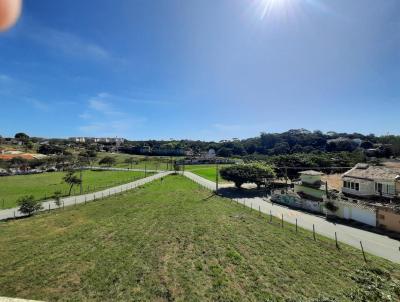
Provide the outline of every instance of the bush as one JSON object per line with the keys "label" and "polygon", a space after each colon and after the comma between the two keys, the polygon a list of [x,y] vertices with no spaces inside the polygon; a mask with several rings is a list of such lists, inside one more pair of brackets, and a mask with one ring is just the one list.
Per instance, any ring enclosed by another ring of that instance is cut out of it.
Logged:
{"label": "bush", "polygon": [[34,213],[42,209],[42,202],[40,201],[35,201],[34,196],[30,195],[31,196],[25,196],[19,199],[17,203],[19,207],[19,211],[22,213],[27,215],[30,216]]}
{"label": "bush", "polygon": [[100,160],[99,163],[101,165],[111,166],[115,164],[116,163],[116,159],[113,157],[110,156],[106,156]]}
{"label": "bush", "polygon": [[338,209],[338,208],[333,202],[330,201],[326,202],[325,207],[325,208],[332,212],[336,212]]}

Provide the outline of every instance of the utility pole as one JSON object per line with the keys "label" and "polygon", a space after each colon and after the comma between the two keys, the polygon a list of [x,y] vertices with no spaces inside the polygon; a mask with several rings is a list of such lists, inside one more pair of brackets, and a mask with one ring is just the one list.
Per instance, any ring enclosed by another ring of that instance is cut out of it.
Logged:
{"label": "utility pole", "polygon": [[219,165],[217,161],[216,163],[216,193],[218,196],[219,184]]}
{"label": "utility pole", "polygon": [[82,168],[81,166],[80,173],[80,195],[84,194],[83,193],[83,189],[82,174]]}
{"label": "utility pole", "polygon": [[285,186],[286,190],[286,194],[288,191],[288,174],[287,167],[285,167],[285,180],[286,188]]}

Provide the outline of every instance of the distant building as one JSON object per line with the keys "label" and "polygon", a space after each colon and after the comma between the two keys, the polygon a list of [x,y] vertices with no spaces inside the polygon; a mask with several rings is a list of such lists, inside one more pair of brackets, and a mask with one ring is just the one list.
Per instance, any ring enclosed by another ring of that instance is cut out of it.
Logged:
{"label": "distant building", "polygon": [[70,137],[69,140],[77,143],[84,143],[86,142],[86,138],[84,137]]}
{"label": "distant building", "polygon": [[323,201],[326,196],[326,186],[321,180],[323,173],[316,171],[310,170],[306,171],[300,172],[300,182],[295,183],[294,190],[297,194],[303,198],[308,199],[319,201]]}
{"label": "distant building", "polygon": [[360,197],[374,197],[379,196],[389,198],[400,198],[400,169],[383,166],[375,166],[367,164],[357,164],[354,168],[347,172],[342,177],[343,182],[342,193]]}
{"label": "distant building", "polygon": [[70,137],[69,140],[78,143],[92,142],[97,143],[112,143],[121,144],[125,142],[125,139],[116,137],[114,138],[105,137],[101,138],[89,137]]}
{"label": "distant building", "polygon": [[206,155],[206,158],[210,159],[214,159],[216,156],[216,151],[214,149],[210,149]]}

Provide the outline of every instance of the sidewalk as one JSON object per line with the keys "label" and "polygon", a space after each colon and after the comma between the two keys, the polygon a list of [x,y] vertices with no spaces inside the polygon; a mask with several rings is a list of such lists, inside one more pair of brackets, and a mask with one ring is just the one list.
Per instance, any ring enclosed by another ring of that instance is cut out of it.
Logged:
{"label": "sidewalk", "polygon": [[[252,208],[265,214],[271,214],[280,219],[284,218],[284,222],[294,224],[297,222],[299,227],[312,231],[314,226],[317,234],[327,237],[331,239],[335,239],[335,231],[339,242],[344,243],[361,250],[360,243],[361,240],[364,250],[369,253],[400,264],[400,242],[396,240],[392,239],[387,236],[374,233],[363,230],[346,225],[338,224],[328,221],[323,217],[306,213],[298,210],[291,209],[275,203],[271,203],[269,199],[257,197],[251,198],[233,198],[237,202]],[[208,189],[215,191],[215,183],[190,172],[184,172],[185,176]]]}
{"label": "sidewalk", "polygon": [[[165,177],[173,172],[167,171],[169,172],[163,172],[129,183],[110,188],[100,191],[77,196],[62,198],[61,203],[64,207],[89,202],[97,199],[101,199],[107,197],[133,189],[162,177]],[[13,218],[23,217],[24,215],[18,211],[18,208],[10,208],[12,209],[0,210],[0,220],[12,219]],[[54,200],[50,200],[42,203],[43,207],[42,211],[46,211],[59,208],[55,205]]]}

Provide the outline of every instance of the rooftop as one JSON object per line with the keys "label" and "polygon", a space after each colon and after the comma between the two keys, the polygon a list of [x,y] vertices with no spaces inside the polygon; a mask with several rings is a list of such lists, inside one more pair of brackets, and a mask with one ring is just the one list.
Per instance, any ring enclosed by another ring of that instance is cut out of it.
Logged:
{"label": "rooftop", "polygon": [[354,168],[344,174],[343,177],[349,177],[362,179],[373,180],[397,180],[400,176],[400,168],[396,168],[383,166],[376,166],[364,164],[357,164]]}
{"label": "rooftop", "polygon": [[299,174],[306,175],[317,176],[322,175],[320,176],[324,175],[324,173],[317,171],[312,170],[309,170],[305,171],[299,172]]}

